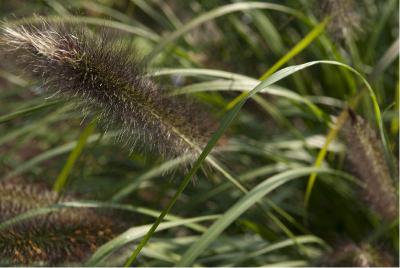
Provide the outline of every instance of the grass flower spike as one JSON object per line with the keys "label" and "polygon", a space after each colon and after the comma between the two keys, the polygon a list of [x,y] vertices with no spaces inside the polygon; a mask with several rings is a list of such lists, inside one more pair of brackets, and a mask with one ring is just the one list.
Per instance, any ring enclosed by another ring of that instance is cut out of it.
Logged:
{"label": "grass flower spike", "polygon": [[[8,265],[12,264],[47,265],[65,264],[73,262],[82,261],[99,246],[109,240],[114,236],[117,229],[116,225],[109,217],[95,213],[92,209],[84,208],[64,208],[49,214],[35,217],[31,219],[18,222],[8,227],[0,228],[0,252],[2,262],[1,265]],[[28,186],[10,182],[0,182],[0,221],[2,222],[20,214],[36,208],[45,207],[54,204],[58,197],[56,192],[49,191],[38,186]],[[69,197],[60,201],[72,201]]]}
{"label": "grass flower spike", "polygon": [[27,25],[23,26],[3,26],[1,40],[8,53],[18,58],[19,63],[26,67],[26,71],[34,77],[44,79],[44,88],[55,95],[60,95],[69,99],[73,99],[85,109],[100,114],[101,121],[108,127],[118,125],[122,131],[120,140],[129,147],[142,143],[144,148],[156,151],[166,157],[175,157],[187,153],[197,155],[208,139],[216,126],[210,115],[197,105],[187,100],[174,97],[168,97],[163,90],[146,75],[143,64],[138,58],[138,52],[132,47],[113,41],[110,33],[95,35],[83,29],[51,24],[44,21],[40,26]]}
{"label": "grass flower spike", "polygon": [[349,110],[350,118],[344,127],[343,132],[347,147],[347,154],[353,170],[356,175],[361,179],[365,186],[362,191],[362,195],[369,206],[377,213],[387,220],[393,220],[398,218],[398,202],[396,190],[385,160],[381,143],[376,134],[368,123],[362,117],[355,115],[353,111]]}
{"label": "grass flower spike", "polygon": [[388,253],[383,250],[373,246],[367,243],[361,243],[361,245],[358,245],[351,241],[344,241],[335,246],[334,250],[329,254],[325,255],[320,261],[319,266],[322,267],[374,267],[378,266],[385,267],[389,267],[393,266],[393,262],[392,258]]}
{"label": "grass flower spike", "polygon": [[361,30],[361,21],[362,21],[357,9],[358,8],[357,1],[351,0],[318,0],[318,4],[321,12],[323,16],[331,16],[332,20],[329,25],[328,29],[331,35],[337,40],[345,40],[350,37],[354,37],[356,33]]}

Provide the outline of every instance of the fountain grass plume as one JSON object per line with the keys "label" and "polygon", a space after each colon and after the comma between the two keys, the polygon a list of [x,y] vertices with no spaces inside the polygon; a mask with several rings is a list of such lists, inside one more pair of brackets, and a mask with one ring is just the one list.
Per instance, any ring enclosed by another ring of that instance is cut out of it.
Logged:
{"label": "fountain grass plume", "polygon": [[371,209],[383,218],[387,220],[393,220],[398,219],[398,194],[395,186],[394,181],[391,177],[384,155],[382,145],[373,128],[361,117],[357,115],[351,110],[349,110],[349,119],[342,129],[342,133],[347,146],[347,157],[351,165],[352,171],[360,178],[364,185],[361,191],[361,195]]}
{"label": "fountain grass plume", "polygon": [[25,72],[33,77],[41,80],[45,89],[53,95],[57,95],[70,100],[74,100],[84,109],[99,114],[101,121],[106,128],[118,126],[121,132],[118,140],[131,149],[136,145],[159,153],[167,158],[173,158],[185,154],[197,156],[201,151],[217,126],[216,122],[210,114],[200,105],[179,97],[171,97],[146,74],[144,63],[140,60],[138,51],[133,47],[114,40],[115,35],[105,31],[95,34],[80,27],[67,26],[62,24],[47,23],[44,18],[39,26],[29,24],[16,26],[3,24],[0,40],[7,53],[15,58],[20,66],[25,66]]}
{"label": "fountain grass plume", "polygon": [[323,256],[318,262],[318,266],[323,267],[390,267],[394,266],[394,262],[392,256],[387,252],[381,248],[377,247],[365,242],[357,244],[352,241],[342,241],[335,244],[333,251]]}
{"label": "fountain grass plume", "polygon": [[[52,213],[17,222],[0,230],[0,250],[1,260],[0,265],[64,265],[83,261],[101,245],[109,240],[122,230],[122,224],[112,221],[110,216],[96,212],[91,208],[63,208]],[[23,185],[19,183],[2,181],[0,185],[0,221],[2,222],[33,209],[50,206],[58,200],[57,192],[50,191],[38,185]],[[71,197],[67,196],[59,201],[72,201]]]}
{"label": "fountain grass plume", "polygon": [[329,15],[332,19],[328,27],[328,31],[333,38],[338,41],[343,41],[351,37],[356,37],[357,33],[361,32],[362,18],[360,14],[358,5],[362,5],[356,1],[352,0],[318,0],[317,4],[319,8],[320,15],[324,17]]}

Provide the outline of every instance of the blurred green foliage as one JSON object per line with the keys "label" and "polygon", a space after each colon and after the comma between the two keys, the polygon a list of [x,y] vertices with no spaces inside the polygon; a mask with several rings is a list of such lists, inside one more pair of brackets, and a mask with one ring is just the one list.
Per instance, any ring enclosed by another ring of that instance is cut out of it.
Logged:
{"label": "blurred green foliage", "polygon": [[[391,168],[394,184],[398,187],[398,146],[399,72],[398,1],[388,0],[341,1],[354,3],[338,14],[314,1],[308,0],[263,1],[260,5],[248,1],[172,0],[86,0],[56,1],[0,0],[0,16],[9,23],[32,19],[39,15],[89,28],[95,33],[101,27],[111,28],[119,33],[117,41],[135,45],[143,58],[149,59],[149,72],[166,72],[154,78],[166,88],[180,90],[208,106],[216,116],[221,116],[225,108],[240,92],[251,90],[265,72],[294,47],[325,17],[332,16],[326,31],[286,63],[284,67],[320,60],[338,61],[353,67],[368,81],[377,97],[377,103],[382,114],[383,130],[388,144],[386,160]],[[398,220],[386,222],[363,201],[361,186],[334,173],[318,174],[307,210],[303,204],[308,174],[277,188],[261,200],[262,205],[253,205],[230,224],[195,260],[195,264],[206,266],[263,266],[268,265],[301,266],[314,265],[341,241],[370,244],[398,265]],[[287,171],[313,166],[333,120],[359,92],[360,101],[355,111],[369,122],[380,138],[373,105],[364,84],[354,73],[337,66],[321,64],[296,72],[274,85],[274,91],[259,94],[247,102],[227,132],[230,142],[214,155],[224,168],[250,191],[273,176]],[[106,133],[100,127],[87,140],[85,146],[70,171],[63,192],[76,195],[78,200],[94,200],[123,211],[124,217],[135,222],[129,232],[99,250],[112,254],[113,258],[97,258],[101,252],[96,252],[90,264],[123,265],[147,229],[174,194],[186,171],[177,168],[180,160],[163,160],[157,155],[121,147],[113,141],[114,129]],[[4,60],[0,61],[0,170],[2,179],[25,184],[41,184],[52,187],[63,169],[84,128],[89,122],[80,111],[70,105],[45,99],[39,81],[31,81],[15,68],[13,60],[6,57],[7,51],[1,51]],[[182,194],[166,221],[159,226],[167,230],[157,232],[142,252],[137,264],[141,266],[169,266],[178,263],[188,248],[193,245],[216,219],[213,215],[224,215],[244,194],[219,171],[206,165]],[[322,166],[347,173],[362,184],[346,158],[346,146],[338,136],[329,147]],[[306,103],[304,99],[314,104],[323,116],[319,119]],[[286,97],[287,92],[299,94],[304,101]],[[283,8],[264,8],[262,3],[273,3]],[[349,16],[343,26],[337,16]],[[342,35],[336,32],[339,26],[346,32]],[[181,219],[193,219],[197,223],[188,223]],[[193,23],[199,18],[205,19],[201,24]],[[152,209],[153,213],[143,213],[142,209]],[[179,32],[192,25],[180,37]],[[224,76],[216,71],[232,72]],[[216,9],[223,13],[211,16]],[[130,243],[128,237],[134,237],[135,243]],[[236,3],[237,10],[228,11]],[[239,75],[237,79],[228,78],[234,74]]]}

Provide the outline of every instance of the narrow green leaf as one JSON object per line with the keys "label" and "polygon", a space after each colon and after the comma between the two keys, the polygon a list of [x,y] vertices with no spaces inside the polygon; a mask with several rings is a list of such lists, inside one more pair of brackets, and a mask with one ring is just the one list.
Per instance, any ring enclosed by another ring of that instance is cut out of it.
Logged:
{"label": "narrow green leaf", "polygon": [[[235,263],[239,261],[242,262],[245,260],[257,257],[283,248],[295,245],[293,239],[285,239],[285,240],[270,244],[258,250],[245,255],[246,256],[240,256],[237,261],[235,259]],[[312,243],[320,244],[321,245],[325,247],[327,247],[326,243],[321,239],[315,236],[311,235],[306,235],[302,236],[298,236],[296,237],[296,241],[301,244]]]}
{"label": "narrow green leaf", "polygon": [[269,69],[261,76],[260,80],[264,80],[279,69],[281,67],[291,59],[297,55],[312,43],[325,29],[325,28],[329,21],[329,19],[325,18],[322,22],[315,26],[313,30],[310,32],[299,42],[288,52],[280,59]]}
{"label": "narrow green leaf", "polygon": [[97,123],[97,118],[90,122],[82,132],[79,137],[75,147],[74,148],[71,152],[62,170],[56,179],[54,184],[53,186],[53,190],[57,192],[60,192],[66,184],[67,182],[68,176],[70,173],[75,163],[82,151],[86,144],[89,137],[94,131],[96,127]]}
{"label": "narrow green leaf", "polygon": [[[324,30],[326,26],[329,21],[327,18],[314,27],[312,31],[310,32],[299,42],[289,51],[281,58],[270,68],[261,76],[259,80],[264,80],[274,73],[286,63],[298,54],[312,43]],[[234,106],[240,99],[244,97],[244,93],[243,93],[237,97],[227,105],[227,110]]]}
{"label": "narrow green leaf", "polygon": [[399,49],[400,40],[398,37],[387,50],[384,55],[383,55],[375,66],[371,74],[371,79],[375,79],[379,77],[386,69],[389,66],[397,59],[399,58],[399,53],[400,47]]}
{"label": "narrow green leaf", "polygon": [[[347,120],[348,114],[347,110],[345,110],[338,116],[337,121],[334,125],[329,131],[326,137],[325,143],[319,152],[316,159],[314,163],[314,167],[320,167],[322,164],[328,151],[328,147],[333,141],[336,137],[339,131]],[[309,178],[304,198],[304,205],[307,210],[312,190],[315,183],[317,177],[317,173],[312,173]]]}
{"label": "narrow green leaf", "polygon": [[379,21],[374,25],[372,34],[371,34],[369,39],[367,43],[367,47],[365,55],[365,62],[369,62],[373,57],[380,36],[383,32],[385,25],[391,16],[392,14],[397,13],[398,9],[399,1],[395,0],[387,0],[389,1],[385,1],[385,5],[384,5],[382,10],[379,15]]}
{"label": "narrow green leaf", "polygon": [[28,81],[14,74],[2,69],[0,69],[0,77],[5,79],[11,83],[20,87],[25,87],[29,85]]}
{"label": "narrow green leaf", "polygon": [[[376,115],[376,120],[383,132],[380,109],[376,101],[376,97],[373,90],[363,76],[351,67],[342,63],[334,61],[314,61],[303,64],[287,67],[273,74],[253,89],[245,94],[243,98],[229,110],[225,114],[221,121],[218,129],[212,136],[200,155],[179,186],[176,192],[166,207],[152,226],[149,231],[144,237],[125,264],[125,266],[130,266],[139,254],[141,250],[147,243],[163,219],[169,212],[194,175],[200,167],[207,156],[223,134],[236,117],[240,110],[246,102],[249,99],[263,89],[277,82],[294,73],[317,64],[327,64],[341,66],[351,71],[361,78],[361,79],[369,90],[372,101],[374,104]],[[382,139],[385,139],[384,134]]]}
{"label": "narrow green leaf", "polygon": [[[187,94],[208,91],[238,91],[247,92],[257,86],[260,82],[259,80],[251,79],[245,80],[232,81],[228,80],[216,80],[198,83],[183,87],[172,91],[172,95]],[[267,93],[271,95],[276,96],[283,97],[294,101],[303,103],[307,105],[310,109],[317,117],[317,118],[321,118],[323,112],[307,98],[304,97],[294,92],[280,86],[275,85],[271,85],[266,87],[259,91],[259,93]]]}
{"label": "narrow green leaf", "polygon": [[86,9],[106,15],[106,16],[128,24],[136,25],[140,25],[140,27],[148,29],[140,23],[124,13],[119,11],[104,4],[99,3],[99,1],[95,2],[96,1],[79,0],[81,1],[70,1],[69,5],[73,6],[74,7],[83,7]]}
{"label": "narrow green leaf", "polygon": [[[54,157],[68,152],[74,149],[77,143],[78,142],[74,141],[48,150],[42,153],[37,155],[31,159],[20,165],[13,171],[6,175],[4,179],[10,178],[26,171],[44,161],[50,159]],[[87,143],[92,143],[98,140],[101,134],[93,134],[88,138]],[[118,135],[118,132],[109,133],[103,136],[103,140],[109,139]]]}
{"label": "narrow green leaf", "polygon": [[0,124],[2,124],[10,121],[17,118],[28,115],[56,105],[62,102],[60,101],[54,101],[50,102],[47,102],[20,110],[6,115],[0,116]]}
{"label": "narrow green leaf", "polygon": [[250,11],[249,13],[254,19],[254,24],[257,29],[264,40],[270,48],[275,54],[281,54],[284,50],[285,49],[280,33],[273,24],[266,14],[263,13],[259,11],[255,10],[256,11]]}
{"label": "narrow green leaf", "polygon": [[[95,253],[88,261],[85,266],[93,266],[97,265],[105,258],[111,253],[116,250],[127,244],[140,238],[147,234],[149,229],[150,229],[151,225],[145,225],[141,226],[135,227],[129,229],[115,238],[100,247]],[[157,231],[160,231],[183,225],[204,221],[207,221],[215,219],[219,217],[219,215],[212,215],[208,216],[205,216],[186,219],[180,219],[168,222],[161,223]]]}
{"label": "narrow green leaf", "polygon": [[139,0],[129,0],[136,5],[141,9],[150,17],[155,21],[161,26],[165,27],[170,25],[168,20],[163,17],[159,12],[146,2],[148,2],[149,1]]}
{"label": "narrow green leaf", "polygon": [[201,76],[221,78],[233,80],[253,80],[257,81],[258,80],[251,77],[240,74],[224,71],[212,69],[198,68],[166,68],[164,69],[157,70],[150,74],[152,76],[176,75],[185,76],[193,76],[197,77]]}
{"label": "narrow green leaf", "polygon": [[118,201],[122,199],[128,195],[133,191],[135,190],[138,185],[144,181],[165,173],[183,164],[191,157],[190,155],[186,155],[186,156],[179,157],[165,162],[160,165],[150,169],[143,174],[134,179],[134,182],[126,186],[115,194],[114,195],[111,200],[115,202],[116,201]]}
{"label": "narrow green leaf", "polygon": [[292,9],[282,5],[269,3],[257,2],[241,2],[237,3],[225,5],[204,13],[193,19],[187,23],[181,28],[174,32],[170,34],[158,44],[150,54],[145,58],[149,61],[152,59],[160,52],[169,44],[175,41],[186,33],[190,31],[200,25],[206,22],[214,19],[234,12],[255,9],[268,9],[282,12],[287,13],[294,16],[299,18],[304,19],[303,15],[295,9]]}
{"label": "narrow green leaf", "polygon": [[241,198],[232,206],[216,221],[213,224],[202,237],[195,242],[184,254],[181,260],[177,264],[177,266],[190,266],[206,249],[225,229],[241,215],[266,195],[280,186],[294,179],[302,177],[312,172],[325,173],[329,173],[339,175],[343,174],[342,172],[326,169],[317,169],[313,167],[307,167],[303,168],[298,168],[288,171],[280,173],[263,181]]}

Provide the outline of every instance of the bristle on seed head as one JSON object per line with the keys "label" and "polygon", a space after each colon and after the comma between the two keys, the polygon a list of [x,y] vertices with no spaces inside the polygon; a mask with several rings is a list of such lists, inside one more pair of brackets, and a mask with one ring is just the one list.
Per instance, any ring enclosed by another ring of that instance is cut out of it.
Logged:
{"label": "bristle on seed head", "polygon": [[[116,233],[122,231],[122,224],[114,221],[108,216],[100,214],[89,208],[62,208],[49,214],[36,216],[29,219],[23,219],[15,222],[11,225],[0,229],[0,265],[43,265],[47,266],[58,265],[64,265],[83,261],[101,245],[114,237]],[[58,198],[57,193],[36,185],[29,185],[18,183],[1,181],[0,186],[0,221],[4,222],[31,210],[50,206],[57,202]],[[64,202],[73,200],[71,196],[67,196],[58,201]]]}
{"label": "bristle on seed head", "polygon": [[390,267],[394,265],[393,259],[391,255],[383,249],[365,242],[363,243],[357,244],[352,241],[347,240],[339,242],[335,245],[333,251],[323,256],[318,262],[318,266],[323,267]]}
{"label": "bristle on seed head", "polygon": [[3,25],[0,41],[8,53],[16,58],[19,63],[26,67],[26,72],[36,78],[40,78],[43,82],[43,87],[53,94],[75,100],[85,109],[100,114],[101,120],[107,127],[117,125],[121,130],[120,141],[130,147],[142,143],[144,148],[153,150],[168,158],[176,157],[185,154],[197,156],[217,126],[211,115],[198,105],[185,99],[166,96],[165,92],[145,73],[143,62],[139,59],[137,50],[120,42],[116,42],[108,32],[96,35],[81,28],[68,27],[60,24],[52,24],[43,20],[40,26],[29,25],[17,26]]}
{"label": "bristle on seed head", "polygon": [[333,38],[337,41],[344,41],[349,38],[355,38],[362,30],[362,18],[358,9],[359,3],[353,0],[317,0],[317,4],[319,8],[320,15],[325,17],[328,16],[332,19],[328,27],[328,31]]}
{"label": "bristle on seed head", "polygon": [[357,115],[351,110],[349,110],[349,119],[342,129],[342,133],[347,146],[347,158],[351,164],[352,170],[361,180],[364,185],[361,191],[362,197],[370,208],[383,218],[390,221],[398,218],[398,196],[396,188],[390,174],[384,155],[382,145],[374,130],[361,116]]}

